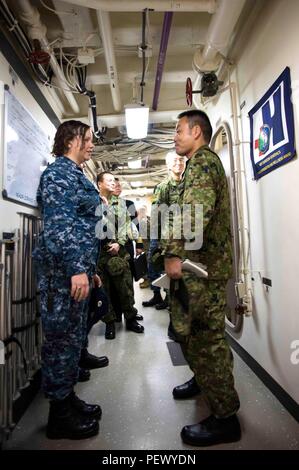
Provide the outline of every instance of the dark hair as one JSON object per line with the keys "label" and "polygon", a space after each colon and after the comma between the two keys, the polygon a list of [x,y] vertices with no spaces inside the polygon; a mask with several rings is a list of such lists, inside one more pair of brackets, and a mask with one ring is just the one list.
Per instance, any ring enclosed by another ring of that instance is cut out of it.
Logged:
{"label": "dark hair", "polygon": [[82,137],[82,142],[87,132],[90,128],[90,126],[79,121],[74,120],[70,120],[66,121],[59,126],[57,130],[54,138],[54,142],[52,152],[52,154],[56,156],[60,156],[64,155],[68,152],[69,148],[69,143],[77,136]]}
{"label": "dark hair", "polygon": [[204,138],[207,143],[209,143],[211,139],[213,131],[212,128],[210,121],[206,113],[200,110],[190,110],[182,112],[178,115],[178,119],[182,119],[180,118],[186,117],[188,121],[189,127],[191,130],[195,125],[199,125],[202,131],[203,135]]}
{"label": "dark hair", "polygon": [[99,182],[103,182],[104,176],[107,174],[109,174],[113,176],[113,174],[111,172],[107,171],[102,171],[104,172],[100,172],[97,176],[96,181],[98,185]]}

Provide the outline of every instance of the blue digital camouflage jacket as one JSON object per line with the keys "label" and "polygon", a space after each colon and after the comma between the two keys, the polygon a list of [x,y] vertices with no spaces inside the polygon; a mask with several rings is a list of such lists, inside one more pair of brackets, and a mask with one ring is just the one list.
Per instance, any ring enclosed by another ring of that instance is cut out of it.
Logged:
{"label": "blue digital camouflage jacket", "polygon": [[76,163],[64,156],[59,156],[42,174],[37,193],[37,200],[43,221],[43,230],[39,237],[39,244],[33,254],[39,272],[46,273],[53,270],[61,269],[70,277],[76,274],[85,273],[92,276],[96,271],[96,265],[98,254],[99,242],[95,234],[95,228],[99,218],[96,214],[96,208],[101,202],[98,191],[86,177]]}

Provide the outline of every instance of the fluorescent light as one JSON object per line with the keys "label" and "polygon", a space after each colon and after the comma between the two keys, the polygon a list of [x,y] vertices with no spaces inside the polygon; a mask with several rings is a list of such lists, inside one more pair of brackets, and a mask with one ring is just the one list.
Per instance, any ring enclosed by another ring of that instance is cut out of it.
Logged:
{"label": "fluorescent light", "polygon": [[145,184],[141,181],[133,181],[131,182],[130,183],[130,184],[132,188],[137,188],[145,186],[143,185]]}
{"label": "fluorescent light", "polygon": [[142,159],[140,158],[138,159],[129,159],[128,162],[128,168],[133,169],[138,169],[142,167]]}
{"label": "fluorescent light", "polygon": [[149,115],[149,108],[137,104],[125,105],[126,128],[128,137],[134,139],[138,139],[143,138],[147,136],[148,123]]}

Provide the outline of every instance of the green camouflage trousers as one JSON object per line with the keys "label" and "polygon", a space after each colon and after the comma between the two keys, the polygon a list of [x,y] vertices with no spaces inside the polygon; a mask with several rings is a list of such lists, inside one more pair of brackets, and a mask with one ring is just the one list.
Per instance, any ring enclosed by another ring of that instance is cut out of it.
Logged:
{"label": "green camouflage trousers", "polygon": [[138,311],[134,306],[135,301],[134,296],[133,283],[132,276],[128,260],[129,256],[124,247],[120,247],[119,258],[121,258],[121,266],[118,271],[116,268],[115,271],[109,270],[109,263],[112,257],[104,251],[101,252],[98,262],[97,269],[102,281],[104,289],[109,299],[109,307],[108,312],[101,320],[106,323],[116,320],[115,312],[112,305],[111,298],[116,296],[120,305],[125,318],[127,320],[135,317]]}
{"label": "green camouflage trousers", "polygon": [[190,273],[183,273],[183,278],[179,281],[173,281],[171,287],[171,310],[174,329],[185,338],[182,348],[186,359],[195,376],[196,381],[206,396],[212,413],[217,417],[227,417],[235,413],[239,408],[240,404],[237,392],[234,387],[233,368],[233,357],[225,336],[226,281],[203,280]]}

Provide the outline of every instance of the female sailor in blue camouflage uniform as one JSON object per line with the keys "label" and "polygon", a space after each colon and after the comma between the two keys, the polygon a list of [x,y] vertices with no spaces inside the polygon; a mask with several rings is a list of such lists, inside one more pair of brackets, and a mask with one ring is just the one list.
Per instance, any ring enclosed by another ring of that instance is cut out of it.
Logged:
{"label": "female sailor in blue camouflage uniform", "polygon": [[[91,158],[93,147],[91,130],[88,126],[78,121],[67,121],[60,125],[55,136],[53,150],[56,160],[42,174],[38,190],[37,197],[43,221],[43,231],[40,236],[39,245],[34,254],[36,264],[40,294],[41,315],[44,338],[42,349],[42,384],[46,397],[50,399],[50,410],[47,431],[48,438],[63,438],[80,439],[97,434],[99,429],[98,420],[101,414],[101,408],[97,405],[88,405],[76,396],[73,389],[77,381],[81,348],[86,346],[86,327],[87,307],[90,285],[95,272],[99,241],[95,236],[95,227],[98,219],[94,213],[101,200],[96,189],[83,173],[80,165]],[[95,277],[96,282],[101,281]]]}

